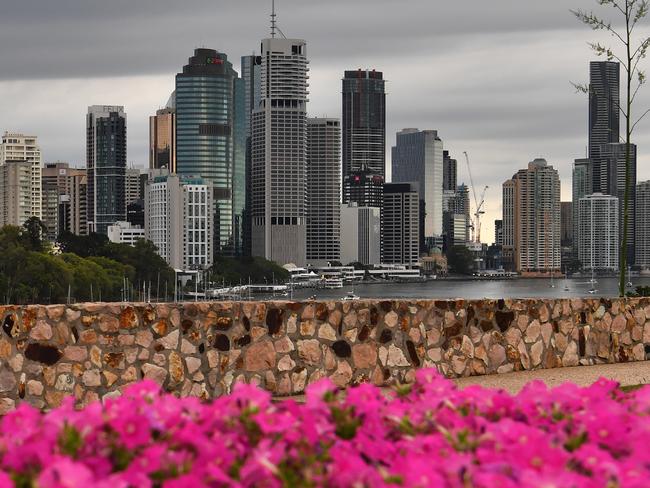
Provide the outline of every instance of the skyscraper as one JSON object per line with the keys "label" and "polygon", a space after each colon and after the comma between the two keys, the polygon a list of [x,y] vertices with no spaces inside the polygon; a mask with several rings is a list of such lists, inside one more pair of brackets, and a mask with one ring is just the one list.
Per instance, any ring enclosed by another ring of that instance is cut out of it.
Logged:
{"label": "skyscraper", "polygon": [[504,247],[512,245],[516,270],[524,274],[536,274],[559,271],[561,263],[561,253],[560,240],[561,236],[560,183],[558,172],[543,159],[536,159],[529,164],[527,169],[522,169],[503,185],[503,193]]}
{"label": "skyscraper", "polygon": [[46,163],[42,171],[43,203],[43,222],[47,229],[48,238],[55,239],[63,230],[69,230],[67,225],[71,177],[75,175],[86,175],[86,170],[82,169],[70,168],[68,162],[60,162]]}
{"label": "skyscraper", "polygon": [[619,203],[617,197],[598,193],[594,193],[579,199],[580,240],[578,244],[578,257],[584,269],[599,271],[615,271],[619,266]]}
{"label": "skyscraper", "polygon": [[124,221],[126,217],[125,190],[126,159],[127,153],[126,114],[122,106],[104,106],[96,105],[89,107],[86,122],[87,141],[86,162],[88,177],[88,221],[89,231],[103,234],[107,234],[107,227],[117,221]]}
{"label": "skyscraper", "polygon": [[450,157],[449,151],[445,150],[443,152],[443,191],[455,191],[457,184],[457,160]]}
{"label": "skyscraper", "polygon": [[125,175],[125,196],[126,206],[138,201],[144,196],[140,194],[140,170],[137,168],[127,168]]}
{"label": "skyscraper", "polygon": [[323,118],[308,118],[307,123],[307,229],[306,255],[308,263],[312,265],[324,265],[332,261],[339,261],[341,257],[340,220],[341,169],[340,148],[341,142],[340,123],[339,119]]}
{"label": "skyscraper", "polygon": [[382,202],[381,191],[385,176],[385,83],[382,72],[371,70],[359,70],[353,71],[345,71],[342,83],[342,156],[343,202],[355,201],[361,206],[381,207]]}
{"label": "skyscraper", "polygon": [[392,149],[392,182],[418,182],[418,187],[421,203],[420,211],[423,216],[423,227],[420,232],[420,239],[425,239],[421,244],[421,251],[426,252],[433,248],[442,235],[443,229],[443,143],[435,130],[404,129],[397,133],[397,144]]}
{"label": "skyscraper", "polygon": [[604,61],[595,61],[590,63],[589,106],[589,137],[588,156],[592,161],[593,165],[592,172],[592,192],[600,192],[607,193],[607,189],[602,187],[607,177],[607,172],[601,157],[601,145],[619,142],[620,82],[620,66],[618,62]]}
{"label": "skyscraper", "polygon": [[498,219],[494,221],[495,239],[494,243],[498,246],[503,246],[503,220],[499,219]]}
{"label": "skyscraper", "polygon": [[261,56],[257,55],[250,55],[241,57],[241,78],[243,83],[244,99],[244,108],[243,130],[245,137],[245,166],[244,170],[245,182],[245,202],[242,220],[242,254],[249,256],[252,252],[251,244],[252,234],[251,201],[252,189],[251,181],[252,161],[252,115],[254,110],[258,108],[260,104],[261,86],[260,82],[261,70]]}
{"label": "skyscraper", "polygon": [[166,108],[158,110],[154,116],[150,116],[149,149],[149,169],[167,168],[174,173],[176,172],[176,116],[175,107],[166,106]]}
{"label": "skyscraper", "polygon": [[636,190],[636,235],[635,239],[636,243],[635,249],[636,255],[635,264],[646,269],[650,268],[650,180],[638,184]]}
{"label": "skyscraper", "polygon": [[306,264],[306,161],[307,125],[306,118],[308,65],[305,40],[272,38],[262,40],[260,74],[261,96],[259,105],[254,111],[252,119],[251,203],[252,217],[252,254],[272,260],[280,264],[294,263],[300,266]]}
{"label": "skyscraper", "polygon": [[384,185],[382,210],[381,214],[382,240],[382,263],[416,265],[419,261],[420,247],[419,243],[420,201],[418,183],[388,183]]}
{"label": "skyscraper", "polygon": [[571,247],[573,240],[573,213],[572,202],[561,202],[561,243],[562,247]]}
{"label": "skyscraper", "polygon": [[[29,195],[25,195],[26,200],[23,203],[28,206],[19,211],[26,219],[33,217],[42,218],[42,192],[41,169],[41,152],[37,142],[37,137],[18,133],[4,132],[0,146],[0,166],[10,162],[24,162],[29,163],[29,178],[23,182],[28,189]],[[22,223],[11,225],[22,225]]]}
{"label": "skyscraper", "polygon": [[235,253],[235,247],[233,229],[233,189],[237,151],[245,149],[236,147],[235,95],[237,74],[225,54],[212,49],[196,49],[181,73],[176,74],[176,156],[177,174],[187,176],[200,177],[210,183],[213,191],[214,239],[214,250],[217,254],[228,255]]}

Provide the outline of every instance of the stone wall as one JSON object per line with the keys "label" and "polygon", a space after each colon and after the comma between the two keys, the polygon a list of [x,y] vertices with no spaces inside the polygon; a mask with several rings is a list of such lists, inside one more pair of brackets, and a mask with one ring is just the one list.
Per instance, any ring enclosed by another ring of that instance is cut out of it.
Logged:
{"label": "stone wall", "polygon": [[592,299],[552,300],[466,300],[414,301],[273,302],[154,304],[92,303],[63,306],[0,306],[0,415],[24,401],[44,409],[58,405],[65,396],[72,395],[82,404],[116,395],[128,384],[148,377],[180,395],[209,398],[228,392],[235,381],[255,382],[279,396],[300,393],[307,384],[328,375],[340,387],[366,381],[381,385],[412,381],[416,367],[436,367],[449,376],[466,376],[555,367],[644,360],[650,349],[650,298],[617,300]]}

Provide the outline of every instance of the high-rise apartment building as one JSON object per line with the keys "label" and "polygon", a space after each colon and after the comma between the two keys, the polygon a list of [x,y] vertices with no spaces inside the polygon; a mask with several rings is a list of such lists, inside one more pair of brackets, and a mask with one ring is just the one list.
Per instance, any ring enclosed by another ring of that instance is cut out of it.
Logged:
{"label": "high-rise apartment building", "polygon": [[591,194],[593,186],[592,169],[592,161],[588,158],[575,159],[573,167],[572,178],[572,201],[573,223],[573,251],[576,257],[578,253],[578,246],[580,239],[579,201],[584,197]]}
{"label": "high-rise apartment building", "polygon": [[589,137],[588,156],[592,161],[592,192],[608,193],[603,184],[607,177],[607,172],[601,157],[601,146],[612,143],[619,143],[620,66],[618,62],[606,61],[595,61],[590,63],[589,106]]}
{"label": "high-rise apartment building", "polygon": [[376,207],[360,207],[354,202],[341,205],[341,262],[345,265],[358,262],[364,265],[373,265],[381,263],[381,209]]}
{"label": "high-rise apartment building", "polygon": [[206,269],[213,264],[213,221],[211,212],[213,208],[213,192],[210,182],[199,178],[170,174],[165,170],[152,170],[151,177],[146,186],[145,195],[145,237],[156,245],[159,254],[172,268],[185,270],[196,269]]}
{"label": "high-rise apartment building", "polygon": [[560,245],[561,231],[560,182],[558,172],[543,159],[535,159],[524,169],[517,172],[512,179],[505,182],[503,186],[504,255],[506,247],[512,247],[515,269],[524,274],[534,274],[556,272],[561,268],[561,249]]}
{"label": "high-rise apartment building", "polygon": [[0,166],[0,227],[7,225],[20,226],[24,224],[29,218],[34,217],[31,213],[32,205],[32,191],[31,180],[32,166],[30,162],[9,160]]}
{"label": "high-rise apartment building", "polygon": [[[11,222],[18,222],[11,225],[21,225],[24,221],[31,217],[42,218],[42,192],[41,169],[41,152],[37,142],[37,137],[26,135],[20,133],[4,132],[0,146],[0,166],[10,162],[27,162],[30,166],[29,176],[26,181],[21,182],[27,189],[24,196],[12,195],[23,200],[21,205],[27,205],[24,208],[12,210]],[[16,174],[13,170],[11,174]],[[15,170],[19,170],[16,166]],[[21,223],[20,219],[24,219]]]}
{"label": "high-rise apartment building", "polygon": [[636,190],[636,235],[635,239],[636,243],[635,249],[636,255],[635,264],[646,269],[650,268],[650,180],[638,184]]}
{"label": "high-rise apartment building", "polygon": [[89,231],[103,234],[107,233],[107,227],[117,221],[124,221],[126,217],[125,182],[127,147],[127,135],[126,114],[122,106],[106,106],[96,105],[89,107],[86,119],[86,164],[88,180],[87,199],[88,223]]}
{"label": "high-rise apartment building", "polygon": [[112,225],[108,226],[107,235],[110,242],[134,246],[138,240],[145,240],[145,231],[142,227],[133,225],[129,222],[122,222],[118,221]]}
{"label": "high-rise apartment building", "polygon": [[427,252],[433,248],[442,235],[443,231],[443,143],[435,130],[404,129],[397,133],[397,144],[392,149],[392,181],[396,183],[401,182],[418,182],[418,187],[421,204],[421,214],[423,213],[423,227],[420,232],[420,239],[425,239],[421,244],[421,251]]}
{"label": "high-rise apartment building", "polygon": [[419,246],[420,201],[418,183],[388,183],[384,185],[383,196],[383,203],[381,215],[382,255],[382,263],[391,264],[397,264],[416,265],[419,261]]}
{"label": "high-rise apartment building", "polygon": [[167,168],[174,174],[176,171],[176,115],[175,108],[168,105],[166,108],[158,110],[154,116],[150,116],[149,121],[149,169]]}
{"label": "high-rise apartment building", "polygon": [[[176,77],[175,103],[176,109],[176,165],[178,175],[200,177],[212,184],[214,208],[214,224],[215,252],[222,255],[236,254],[233,205],[235,198],[235,176],[238,170],[236,166],[238,161],[244,164],[245,139],[237,133],[236,106],[237,91],[239,87],[238,76],[225,54],[212,49],[195,49],[194,54]],[[242,176],[240,185],[244,184]]]}
{"label": "high-rise apartment building", "polygon": [[616,271],[619,266],[619,203],[617,197],[600,193],[593,193],[580,199],[579,203],[580,239],[578,246],[578,257],[584,269],[598,271]]}
{"label": "high-rise apartment building", "polygon": [[443,191],[455,191],[457,186],[457,160],[452,158],[447,150],[443,150]]}
{"label": "high-rise apartment building", "polygon": [[342,83],[342,160],[343,202],[356,202],[361,206],[381,207],[382,202],[381,190],[385,179],[385,82],[382,72],[371,70],[359,70],[345,71]]}
{"label": "high-rise apartment building", "polygon": [[88,178],[85,170],[76,169],[75,171],[67,170],[71,173],[67,177],[67,195],[60,195],[60,233],[66,231],[76,235],[88,235]]}
{"label": "high-rise apartment building", "polygon": [[340,150],[341,142],[340,123],[339,119],[323,118],[307,118],[307,231],[306,252],[307,262],[311,265],[324,265],[332,261],[339,261],[341,256],[340,232],[341,176],[341,165]]}
{"label": "high-rise apartment building", "polygon": [[280,264],[292,263],[301,266],[306,264],[306,198],[307,116],[306,112],[308,80],[308,64],[305,41],[298,39],[273,38],[262,39],[260,74],[261,95],[258,107],[254,110],[252,120],[251,200],[252,222],[252,255],[264,257]]}

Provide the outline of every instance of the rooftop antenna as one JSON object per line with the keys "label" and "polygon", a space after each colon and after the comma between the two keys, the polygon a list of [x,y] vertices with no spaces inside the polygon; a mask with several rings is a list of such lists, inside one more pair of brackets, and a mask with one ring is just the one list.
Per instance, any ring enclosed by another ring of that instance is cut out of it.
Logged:
{"label": "rooftop antenna", "polygon": [[277,16],[275,12],[275,0],[272,0],[272,12],[270,16],[271,18],[271,37],[275,39],[276,33],[276,29],[282,36],[282,37],[286,39],[286,37],[282,31],[277,25],[276,18]]}

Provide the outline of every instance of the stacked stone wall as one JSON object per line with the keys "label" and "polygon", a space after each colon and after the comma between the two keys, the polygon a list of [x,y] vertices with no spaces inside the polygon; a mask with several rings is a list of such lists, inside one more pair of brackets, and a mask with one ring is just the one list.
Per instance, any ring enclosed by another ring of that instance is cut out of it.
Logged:
{"label": "stacked stone wall", "polygon": [[368,300],[317,302],[207,302],[172,304],[91,303],[71,305],[0,307],[0,415],[24,401],[41,408],[57,407],[65,396],[74,396],[80,405],[117,395],[126,385],[148,377],[170,391],[209,399],[229,392],[235,382],[255,383],[280,396],[301,393],[307,384],[327,376],[342,387],[368,381],[380,385],[413,381],[416,368],[435,367],[450,377],[502,373],[523,370],[644,360],[650,351],[650,298],[616,300],[592,299],[536,300]]}

